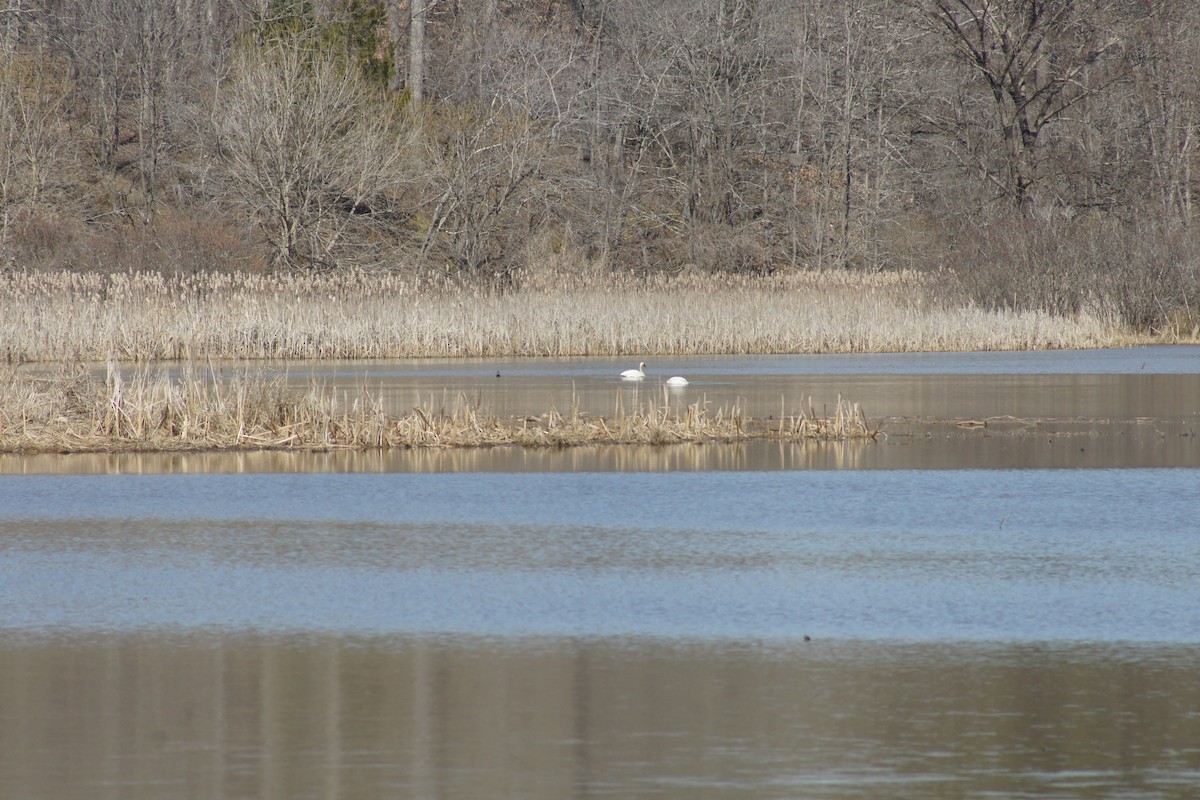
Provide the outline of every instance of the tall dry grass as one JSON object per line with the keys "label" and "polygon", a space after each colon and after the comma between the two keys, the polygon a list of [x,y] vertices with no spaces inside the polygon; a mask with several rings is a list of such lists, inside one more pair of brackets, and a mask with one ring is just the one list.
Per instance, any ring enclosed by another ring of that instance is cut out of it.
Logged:
{"label": "tall dry grass", "polygon": [[287,390],[283,381],[242,373],[225,379],[212,369],[191,368],[174,378],[163,369],[143,365],[127,371],[111,360],[104,381],[79,365],[64,365],[54,374],[33,375],[0,368],[0,452],[74,452],[140,450],[242,449],[301,449],[493,446],[497,445],[566,446],[585,444],[655,444],[771,438],[785,440],[875,438],[876,432],[858,407],[840,400],[833,414],[822,417],[811,406],[773,423],[748,419],[738,407],[710,410],[706,405],[673,406],[667,393],[626,410],[618,393],[613,415],[605,417],[551,409],[539,417],[501,418],[461,396],[449,403],[430,400],[401,415],[388,414],[370,392],[340,396],[315,384],[302,394]]}
{"label": "tall dry grass", "polygon": [[1101,346],[1115,340],[1115,326],[1093,315],[1056,316],[1036,311],[991,312],[946,302],[935,279],[909,272],[888,273],[802,272],[769,277],[686,275],[644,278],[589,275],[527,281],[517,288],[498,289],[419,280],[394,274],[355,271],[324,275],[198,274],[171,277],[155,272],[110,274],[0,272],[0,362],[104,360],[110,357],[141,361],[199,358],[319,358],[532,356],[983,350]]}

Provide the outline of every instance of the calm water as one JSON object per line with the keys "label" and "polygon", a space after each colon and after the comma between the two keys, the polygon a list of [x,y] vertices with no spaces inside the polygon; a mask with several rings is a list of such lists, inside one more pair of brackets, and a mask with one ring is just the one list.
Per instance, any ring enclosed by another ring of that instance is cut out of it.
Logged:
{"label": "calm water", "polygon": [[[1065,382],[1098,379],[1118,397],[1080,388],[1069,404],[1107,406],[1130,425],[1101,435],[887,441],[870,445],[756,445],[455,453],[0,458],[0,798],[732,798],[1195,797],[1200,781],[1200,476],[1188,427],[1199,404],[1192,348],[1093,356],[1032,354],[945,358],[865,357],[859,374],[843,359],[828,381],[897,382],[900,414],[917,416],[943,400],[915,401],[938,376],[984,404],[987,387],[1011,381],[1023,403],[1052,405]],[[728,379],[743,389],[784,380],[778,362],[752,358]],[[1172,435],[1146,435],[1138,418],[1148,406],[1174,411]],[[585,364],[603,393],[612,393],[609,364]]]}
{"label": "calm water", "polygon": [[[909,417],[985,418],[998,416],[1127,418],[1140,416],[1200,422],[1200,346],[1162,346],[1113,350],[910,354],[649,357],[565,359],[311,361],[278,364],[257,362],[223,364],[222,371],[285,376],[298,389],[317,384],[327,390],[357,396],[366,391],[392,412],[408,412],[414,405],[472,403],[502,415],[541,415],[552,409],[601,414],[667,401],[674,405],[704,404],[711,409],[737,406],[749,415],[759,417],[795,413],[813,403],[818,410],[832,407],[840,397],[860,404],[872,418]],[[645,381],[620,381],[619,372],[647,359]],[[664,380],[673,375],[684,375],[692,382],[684,389],[667,389]]]}

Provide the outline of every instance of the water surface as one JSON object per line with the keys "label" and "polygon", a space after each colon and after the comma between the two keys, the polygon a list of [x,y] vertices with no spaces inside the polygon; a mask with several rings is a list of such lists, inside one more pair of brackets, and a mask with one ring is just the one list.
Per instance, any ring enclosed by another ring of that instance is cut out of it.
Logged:
{"label": "water surface", "polygon": [[1200,690],[1195,679],[1200,648],[1049,644],[911,644],[840,641],[772,645],[742,642],[585,639],[357,638],[323,635],[214,635],[198,631],[179,635],[135,635],[44,641],[0,639],[0,777],[5,797],[78,800],[258,797],[285,800],[408,798],[1037,798],[1194,797],[1200,774]]}
{"label": "water surface", "polygon": [[[716,359],[665,365],[697,380],[688,390],[763,404],[783,386],[869,391],[904,418],[943,408],[968,421],[995,405],[1050,411],[1048,418],[899,430],[878,442],[334,453],[140,454],[0,458],[0,797],[48,799],[127,798],[792,798],[1194,797],[1200,777],[1200,477],[1196,464],[1194,348],[1158,350],[1101,353]],[[505,363],[499,380],[481,364],[356,365],[403,396],[511,385],[513,409],[572,392],[604,400],[661,389],[622,386],[608,363]],[[1070,414],[1111,409],[1115,422],[1100,430]]]}
{"label": "water surface", "polygon": [[[315,382],[326,389],[353,393],[368,392],[395,412],[431,402],[451,405],[463,398],[501,415],[540,415],[552,408],[565,412],[576,408],[588,414],[610,414],[650,403],[703,404],[713,408],[737,406],[752,417],[791,415],[813,403],[818,410],[835,407],[839,397],[858,403],[873,417],[985,418],[999,416],[1199,419],[1200,411],[1200,345],[1096,350],[968,353],[656,357],[547,359],[381,360],[228,365],[227,369],[263,368],[285,375],[299,388]],[[619,372],[643,359],[648,362],[645,381],[621,381]],[[690,386],[670,390],[664,383],[672,375],[687,376]]]}
{"label": "water surface", "polygon": [[1200,541],[1195,514],[1200,488],[1195,470],[847,471],[332,475],[88,476],[6,478],[1,485],[0,617],[11,630],[97,631],[215,627],[283,632],[325,630],[357,634],[433,634],[795,639],[804,637],[927,640],[1200,641]]}
{"label": "water surface", "polygon": [[[408,412],[413,406],[471,404],[505,416],[541,415],[552,409],[602,415],[665,402],[679,407],[698,403],[712,409],[737,407],[753,418],[789,415],[809,408],[832,409],[840,398],[860,404],[873,418],[909,417],[966,419],[1002,416],[1129,419],[1148,417],[1195,423],[1200,416],[1200,345],[1171,345],[1114,349],[952,353],[814,354],[711,356],[659,356],[475,359],[381,359],[322,361],[235,361],[161,365],[178,372],[190,368],[220,376],[244,373],[281,377],[299,391],[315,386],[351,401],[365,394],[392,413]],[[644,381],[622,381],[618,374],[641,361],[648,362]],[[673,375],[687,376],[690,386],[669,389],[664,382]],[[47,366],[26,365],[25,371],[47,370]],[[96,372],[103,377],[108,367],[97,364]]]}

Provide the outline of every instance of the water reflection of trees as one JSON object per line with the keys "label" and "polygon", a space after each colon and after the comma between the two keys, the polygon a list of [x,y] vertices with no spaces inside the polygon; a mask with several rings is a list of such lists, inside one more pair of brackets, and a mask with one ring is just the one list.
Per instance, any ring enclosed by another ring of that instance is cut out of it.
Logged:
{"label": "water reflection of trees", "polygon": [[813,642],[765,646],[747,643],[352,638],[311,633],[287,636],[192,633],[0,641],[0,791],[6,795],[77,797],[82,786],[96,786],[95,797],[126,797],[138,786],[186,785],[194,796],[259,798],[421,796],[559,798],[604,786],[623,789],[663,780],[730,781],[763,788],[762,766],[801,781],[834,775],[878,788],[879,770],[953,776],[961,793],[1042,794],[1062,774],[1086,773],[1128,788],[1193,775],[1194,710],[1199,702],[1196,647],[1113,650],[1102,646],[986,645],[899,647],[894,643]]}
{"label": "water reflection of trees", "polygon": [[740,442],[667,445],[605,445],[556,448],[526,448],[511,446],[480,448],[421,448],[380,450],[203,452],[46,454],[0,457],[0,474],[229,474],[278,472],[287,473],[423,473],[457,472],[704,471],[860,468],[867,465],[868,452],[879,444],[867,441],[791,441],[753,440]]}

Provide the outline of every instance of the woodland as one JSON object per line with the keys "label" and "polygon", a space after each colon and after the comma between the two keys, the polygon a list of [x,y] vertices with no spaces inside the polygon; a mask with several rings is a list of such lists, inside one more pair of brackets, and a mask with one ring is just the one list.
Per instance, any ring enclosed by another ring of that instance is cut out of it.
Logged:
{"label": "woodland", "polygon": [[7,271],[405,273],[507,291],[573,271],[625,275],[771,275],[797,271],[915,272],[979,308],[1075,315],[1100,306],[1132,329],[1159,335],[1195,334],[1200,316],[1200,234],[1194,206],[1200,126],[1200,4],[1168,0],[130,0],[0,0],[0,268]]}

